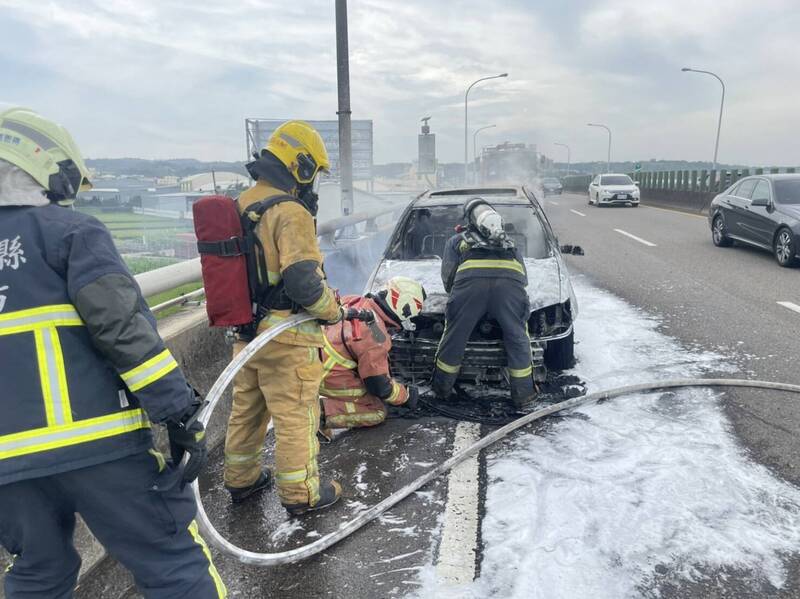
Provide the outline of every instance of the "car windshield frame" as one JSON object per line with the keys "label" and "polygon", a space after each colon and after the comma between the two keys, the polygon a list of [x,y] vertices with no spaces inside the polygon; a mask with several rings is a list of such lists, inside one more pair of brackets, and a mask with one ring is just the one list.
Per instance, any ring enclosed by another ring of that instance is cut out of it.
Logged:
{"label": "car windshield frame", "polygon": [[559,184],[560,186],[561,182],[556,178],[544,178],[546,179],[542,179],[542,183],[545,184]]}
{"label": "car windshield frame", "polygon": [[[604,186],[620,186],[625,185],[629,186],[634,185],[633,181],[629,176],[625,175],[602,175],[600,181],[599,185]],[[606,181],[610,179],[614,179],[614,181]]]}
{"label": "car windshield frame", "polygon": [[[795,178],[773,180],[774,202],[779,205],[790,206],[796,206],[800,205],[800,177]],[[787,202],[786,197],[786,186],[791,186],[794,193]]]}
{"label": "car windshield frame", "polygon": [[[463,225],[463,205],[443,204],[432,206],[428,205],[410,208],[395,230],[385,253],[385,259],[394,260],[415,260],[441,258],[446,243],[456,233],[455,225]],[[554,242],[549,228],[533,205],[525,203],[497,203],[492,206],[500,213],[506,223],[514,225],[514,231],[509,234],[525,258],[542,259],[552,257]],[[422,231],[418,236],[412,232],[424,213],[429,215],[426,220],[432,228],[432,232]],[[533,237],[525,232],[531,229],[538,233]],[[421,236],[422,242],[417,238]]]}

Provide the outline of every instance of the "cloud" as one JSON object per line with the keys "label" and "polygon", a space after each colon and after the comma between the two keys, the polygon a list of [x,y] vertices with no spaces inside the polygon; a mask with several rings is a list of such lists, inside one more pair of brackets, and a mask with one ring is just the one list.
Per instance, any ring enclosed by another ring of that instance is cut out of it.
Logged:
{"label": "cloud", "polygon": [[[552,142],[570,143],[574,160],[598,159],[605,156],[605,134],[584,126],[587,121],[607,122],[614,130],[614,157],[621,159],[673,158],[708,159],[713,141],[720,87],[712,79],[679,72],[684,64],[718,71],[729,83],[720,159],[756,164],[800,162],[794,134],[800,124],[792,99],[798,96],[796,57],[800,49],[794,0],[765,0],[761,2],[694,0],[529,2],[522,0],[483,1],[351,0],[349,7],[350,59],[353,117],[374,119],[376,162],[415,158],[419,118],[431,115],[441,161],[463,158],[463,102],[465,87],[481,76],[507,71],[511,77],[479,84],[470,94],[470,129],[490,123],[498,126],[481,134],[481,142],[520,141],[537,144],[548,153],[562,152]],[[334,119],[337,108],[334,9],[332,1],[313,0],[292,4],[270,0],[206,3],[183,0],[67,0],[57,1],[0,0],[0,22],[10,34],[0,51],[0,65],[15,84],[2,99],[28,104],[70,126],[87,155],[244,159],[244,117]]]}

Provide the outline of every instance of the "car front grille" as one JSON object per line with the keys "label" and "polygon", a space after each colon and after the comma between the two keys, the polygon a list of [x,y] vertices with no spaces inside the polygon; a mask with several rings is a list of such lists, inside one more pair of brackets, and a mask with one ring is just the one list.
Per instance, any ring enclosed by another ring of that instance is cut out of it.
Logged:
{"label": "car front grille", "polygon": [[[427,339],[417,339],[411,340],[401,335],[393,337],[390,357],[391,374],[406,383],[413,384],[428,383],[432,377],[438,341]],[[459,375],[459,381],[481,384],[486,383],[500,384],[506,381],[505,369],[507,364],[506,354],[501,341],[470,341],[466,348]],[[534,340],[531,344],[535,380],[542,382],[547,374],[544,364],[544,347]]]}

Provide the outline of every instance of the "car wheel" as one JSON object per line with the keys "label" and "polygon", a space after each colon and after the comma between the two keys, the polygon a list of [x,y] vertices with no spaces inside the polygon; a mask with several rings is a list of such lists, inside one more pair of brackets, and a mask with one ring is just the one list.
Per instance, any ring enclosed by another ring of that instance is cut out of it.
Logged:
{"label": "car wheel", "polygon": [[729,247],[733,245],[733,240],[728,237],[726,233],[726,229],[723,217],[721,215],[717,215],[714,219],[712,225],[712,240],[715,246],[720,247]]}
{"label": "car wheel", "polygon": [[570,369],[575,365],[574,346],[574,330],[567,337],[554,341],[548,342],[544,353],[544,358],[545,366],[550,370],[561,371]]}
{"label": "car wheel", "polygon": [[785,267],[792,267],[796,262],[796,252],[795,245],[792,233],[789,229],[784,227],[779,230],[775,237],[774,244],[774,254],[780,266]]}

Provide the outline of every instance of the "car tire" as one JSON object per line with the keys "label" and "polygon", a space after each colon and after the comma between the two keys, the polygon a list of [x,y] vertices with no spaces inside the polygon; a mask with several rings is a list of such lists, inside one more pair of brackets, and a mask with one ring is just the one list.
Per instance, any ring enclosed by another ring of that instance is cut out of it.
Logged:
{"label": "car tire", "polygon": [[797,262],[795,257],[797,252],[793,235],[791,230],[786,227],[783,227],[776,233],[773,245],[774,254],[779,265],[783,267],[793,267]]}
{"label": "car tire", "polygon": [[570,369],[575,366],[574,343],[574,330],[568,336],[558,340],[548,342],[544,354],[544,363],[548,370],[562,371]]}
{"label": "car tire", "polygon": [[726,229],[724,220],[722,216],[718,214],[715,217],[712,222],[712,240],[715,246],[720,247],[729,247],[733,245],[733,240],[728,237],[726,233]]}

